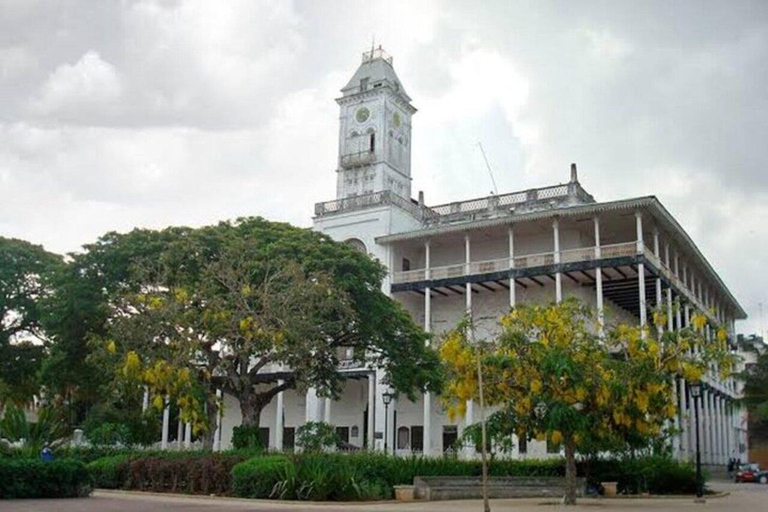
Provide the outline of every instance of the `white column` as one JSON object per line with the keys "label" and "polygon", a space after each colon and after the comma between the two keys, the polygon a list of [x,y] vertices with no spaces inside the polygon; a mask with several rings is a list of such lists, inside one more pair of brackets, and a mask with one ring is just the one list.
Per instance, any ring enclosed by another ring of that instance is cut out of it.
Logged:
{"label": "white column", "polygon": [[[676,378],[672,378],[672,390],[674,394],[674,404],[677,412],[676,413],[673,420],[673,425],[676,432],[681,428],[679,417],[679,412],[681,408],[680,391],[680,387]],[[681,455],[681,446],[679,440],[679,434],[677,439],[673,439],[672,446],[674,459],[680,460]]]}
{"label": "white column", "polygon": [[[560,253],[559,230],[559,220],[555,219],[553,223],[554,251],[554,263],[559,265],[560,261]],[[559,303],[562,301],[562,277],[560,272],[556,272],[555,276],[556,280],[555,282],[556,286],[556,302]]]}
{"label": "white column", "polygon": [[[431,453],[431,392],[424,392],[423,429],[423,439],[424,449],[423,453],[427,455]],[[426,333],[431,333],[431,293],[430,288],[425,288],[425,302],[424,308],[425,312],[424,319],[424,329]],[[430,277],[430,244],[428,240],[425,244],[425,264],[427,279],[428,281]]]}
{"label": "white column", "polygon": [[[677,251],[675,251],[674,262],[674,274],[680,279],[679,268],[679,257]],[[679,307],[676,312],[676,328],[681,331],[682,325],[681,320],[682,322],[681,312]]]}
{"label": "white column", "polygon": [[670,332],[674,329],[673,320],[673,316],[672,293],[672,288],[668,287],[666,291],[667,301],[667,327]]}
{"label": "white column", "polygon": [[[179,417],[177,423],[177,438],[176,443],[179,448],[181,448],[183,441],[184,429],[184,425],[179,415]],[[180,414],[181,410],[179,413]]]}
{"label": "white column", "polygon": [[687,383],[682,377],[680,380],[680,406],[679,411],[681,432],[679,438],[682,458],[686,461],[689,457],[690,449],[690,417],[688,411]]}
{"label": "white column", "polygon": [[330,424],[331,424],[331,405],[332,401],[331,398],[327,397],[324,400],[324,422]]}
{"label": "white column", "polygon": [[142,413],[145,413],[149,407],[149,390],[148,386],[144,386],[144,390],[142,404]]}
{"label": "white column", "polygon": [[[639,294],[640,322],[640,326],[644,329],[647,325],[647,311],[646,300],[645,277],[645,271],[643,263],[638,263],[638,276]],[[645,337],[645,333],[643,330],[643,337]]]}
{"label": "white column", "polygon": [[192,426],[191,422],[187,422],[185,426],[184,445],[187,450],[191,447]]}
{"label": "white column", "polygon": [[168,450],[169,426],[170,413],[169,406],[169,398],[166,396],[164,400],[163,418],[162,423],[162,427],[161,450]]}
{"label": "white column", "polygon": [[719,400],[720,421],[721,447],[721,464],[727,464],[728,456],[728,444],[727,439],[728,435],[727,428],[727,415],[725,401],[726,403],[725,397],[721,396]]}
{"label": "white column", "polygon": [[375,372],[370,372],[368,376],[368,413],[367,417],[368,429],[368,437],[367,441],[369,450],[374,450],[375,446],[375,397],[376,382],[375,379]]}
{"label": "white column", "polygon": [[[275,429],[275,449],[282,452],[284,443],[284,391],[279,391],[276,397]],[[278,380],[277,385],[281,387],[284,383],[284,380]]]}
{"label": "white column", "polygon": [[708,396],[709,391],[706,387],[702,386],[701,397],[701,406],[700,417],[701,435],[700,439],[701,443],[701,457],[703,463],[709,463],[710,457],[709,431]]}
{"label": "white column", "polygon": [[[660,314],[662,310],[662,284],[660,276],[661,272],[661,268],[659,268],[659,274],[655,281],[656,301],[655,308]],[[654,229],[653,235],[654,247],[654,253],[658,260],[661,261],[659,243],[659,233],[657,229]],[[664,327],[653,325],[658,331],[659,338],[663,333]]]}
{"label": "white column", "polygon": [[216,425],[214,434],[213,447],[213,451],[217,452],[221,450],[222,422],[222,409],[221,405],[223,398],[222,390],[218,389],[216,392],[217,405],[218,409],[216,417]]}
{"label": "white column", "polygon": [[[638,263],[638,270],[639,300],[640,325],[643,330],[643,337],[645,336],[644,329],[647,325],[647,311],[646,304],[645,281],[645,271],[643,263]],[[642,215],[640,211],[637,211],[635,215],[636,216],[637,252],[639,254],[643,254],[644,250],[642,219]]]}
{"label": "white column", "polygon": [[305,423],[313,422],[317,421],[317,396],[316,389],[311,387],[307,389],[305,400]]}
{"label": "white column", "polygon": [[708,463],[713,464],[715,460],[714,437],[714,432],[713,425],[714,421],[713,400],[713,395],[712,391],[708,389],[706,403],[707,401],[707,419],[706,434],[708,450]]}
{"label": "white column", "polygon": [[636,222],[636,234],[637,254],[643,254],[644,252],[643,225],[642,227],[642,214],[639,210],[635,212]]}
{"label": "white column", "polygon": [[[602,267],[598,265],[595,269],[596,291],[596,300],[598,320],[598,333],[602,339],[604,332],[604,310],[603,297],[602,274]],[[599,217],[593,217],[594,227],[595,249],[595,258],[598,262],[601,258],[600,222],[599,221]]]}
{"label": "white column", "polygon": [[[514,254],[514,230],[513,226],[510,226],[508,231],[509,249],[509,269],[515,269]],[[516,293],[514,276],[511,276],[509,280],[509,293],[510,307],[516,307]]]}
{"label": "white column", "polygon": [[[466,283],[465,304],[467,317],[471,320],[473,319],[472,300],[472,295],[473,295],[471,283]],[[465,234],[465,267],[467,276],[471,273],[471,243],[469,234]],[[473,400],[467,400],[466,405],[465,422],[464,429],[474,423],[474,404]],[[464,454],[467,458],[474,456],[474,446],[470,443],[469,445],[464,447]]]}

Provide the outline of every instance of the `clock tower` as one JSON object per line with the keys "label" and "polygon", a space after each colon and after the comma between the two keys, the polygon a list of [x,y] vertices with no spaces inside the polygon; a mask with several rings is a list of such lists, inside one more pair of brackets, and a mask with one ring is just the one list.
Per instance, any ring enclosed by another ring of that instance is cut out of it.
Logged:
{"label": "clock tower", "polygon": [[395,72],[392,63],[393,59],[379,47],[363,54],[362,63],[346,86],[342,90],[343,96],[336,100],[340,107],[339,153],[337,176],[337,200],[382,191],[390,191],[406,199],[411,198],[411,117],[416,111]]}

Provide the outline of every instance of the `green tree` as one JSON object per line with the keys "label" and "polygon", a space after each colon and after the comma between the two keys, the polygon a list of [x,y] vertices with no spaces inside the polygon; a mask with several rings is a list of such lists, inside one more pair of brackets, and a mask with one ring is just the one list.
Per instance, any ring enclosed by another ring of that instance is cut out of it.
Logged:
{"label": "green tree", "polygon": [[749,428],[751,436],[758,439],[768,439],[768,352],[763,351],[763,353],[758,355],[756,363],[746,368],[739,376],[744,381],[743,402],[749,412]]}
{"label": "green tree", "polygon": [[[380,291],[385,267],[363,254],[316,232],[258,218],[249,218],[194,230],[169,243],[161,255],[149,261],[135,262],[133,278],[137,286],[127,288],[115,305],[109,339],[115,340],[118,353],[140,357],[145,379],[157,395],[168,394],[183,398],[189,414],[205,428],[201,410],[208,410],[208,423],[215,408],[206,406],[217,387],[239,399],[244,426],[258,426],[261,411],[277,393],[285,389],[316,387],[321,395],[333,395],[339,392],[342,376],[338,370],[340,349],[350,347],[358,360],[385,367],[393,388],[412,396],[421,389],[438,389],[441,368],[436,354],[425,346],[426,334],[412,322],[406,311]],[[265,381],[264,374],[267,369],[281,373],[282,383]],[[179,374],[190,378],[197,386],[173,386]],[[193,388],[204,391],[205,401],[195,400]]]}
{"label": "green tree", "polygon": [[38,375],[44,352],[42,343],[46,338],[41,322],[42,312],[40,304],[50,293],[50,276],[55,269],[61,265],[61,257],[46,251],[42,247],[20,240],[0,237],[0,383],[0,390],[4,390],[0,398],[0,404],[7,400],[21,404],[27,401],[39,391]]}
{"label": "green tree", "polygon": [[112,321],[115,301],[129,290],[135,290],[139,283],[134,278],[135,262],[157,259],[171,240],[184,235],[185,228],[173,228],[161,231],[138,229],[126,234],[108,233],[92,244],[84,246],[83,251],[70,255],[66,264],[59,267],[51,277],[51,294],[41,302],[42,324],[50,341],[49,353],[43,364],[42,379],[54,403],[67,408],[69,424],[82,424],[91,406],[100,402],[105,395],[105,387],[110,387],[111,374],[89,359],[93,349],[92,339],[105,337]]}
{"label": "green tree", "polygon": [[[449,371],[444,397],[451,414],[463,414],[466,400],[478,398],[478,358],[483,376],[485,403],[500,408],[500,421],[492,422],[498,438],[500,429],[506,426],[508,435],[532,437],[563,446],[566,463],[566,505],[576,502],[576,452],[593,449],[596,444],[610,445],[621,441],[642,443],[662,434],[664,424],[676,414],[671,388],[672,380],[680,373],[690,380],[698,380],[711,363],[717,362],[723,372],[728,372],[731,363],[730,356],[724,344],[723,333],[711,340],[703,335],[704,316],[697,314],[693,316],[693,328],[652,336],[648,330],[621,325],[603,340],[596,335],[595,314],[575,299],[545,306],[526,305],[515,308],[501,318],[499,335],[491,340],[472,341],[472,324],[466,321],[445,335],[440,351]],[[665,323],[662,313],[656,316],[660,326]],[[694,358],[692,349],[699,353]]]}

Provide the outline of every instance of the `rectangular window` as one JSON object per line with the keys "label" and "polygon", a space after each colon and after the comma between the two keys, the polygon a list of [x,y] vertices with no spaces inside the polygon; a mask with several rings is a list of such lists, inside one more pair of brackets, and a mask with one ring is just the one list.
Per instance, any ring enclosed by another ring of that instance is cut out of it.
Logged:
{"label": "rectangular window", "polygon": [[283,446],[284,450],[289,451],[294,449],[295,445],[295,427],[284,427],[283,432]]}
{"label": "rectangular window", "polygon": [[349,427],[336,427],[336,432],[338,439],[344,443],[349,443],[349,436],[350,434]]}
{"label": "rectangular window", "polygon": [[524,435],[518,438],[518,453],[521,454],[527,454],[527,437]]}
{"label": "rectangular window", "polygon": [[444,425],[443,428],[442,440],[443,450],[444,453],[453,452],[457,451],[458,437],[458,427],[455,425]]}
{"label": "rectangular window", "polygon": [[411,450],[414,452],[423,452],[423,426],[411,426]]}
{"label": "rectangular window", "polygon": [[269,437],[270,429],[267,427],[260,427],[259,430],[259,440],[263,448],[266,449],[269,447]]}
{"label": "rectangular window", "polygon": [[369,150],[370,152],[374,152],[375,150],[375,133],[371,133],[370,136],[370,145]]}
{"label": "rectangular window", "polygon": [[407,271],[411,270],[410,260],[406,258],[403,258],[402,261],[402,271]]}

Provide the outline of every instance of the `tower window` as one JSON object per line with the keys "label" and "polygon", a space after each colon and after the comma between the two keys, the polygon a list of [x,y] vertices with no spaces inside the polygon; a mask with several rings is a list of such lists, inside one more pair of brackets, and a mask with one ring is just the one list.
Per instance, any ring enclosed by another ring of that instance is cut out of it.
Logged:
{"label": "tower window", "polygon": [[375,133],[371,133],[370,136],[370,145],[369,150],[370,152],[374,152],[375,150]]}

